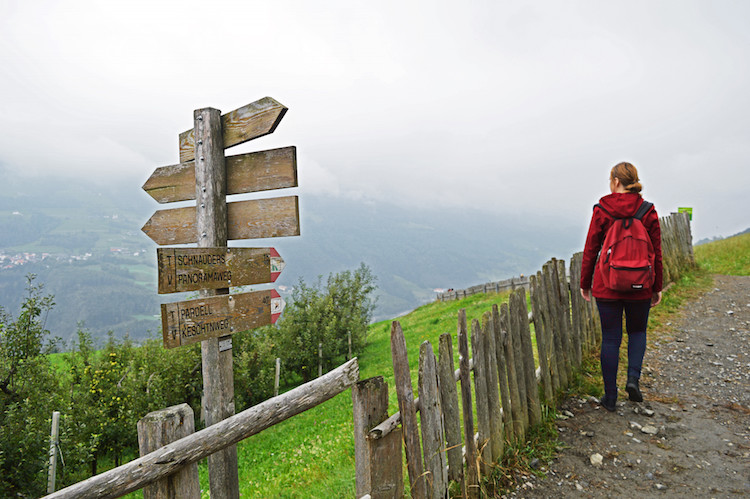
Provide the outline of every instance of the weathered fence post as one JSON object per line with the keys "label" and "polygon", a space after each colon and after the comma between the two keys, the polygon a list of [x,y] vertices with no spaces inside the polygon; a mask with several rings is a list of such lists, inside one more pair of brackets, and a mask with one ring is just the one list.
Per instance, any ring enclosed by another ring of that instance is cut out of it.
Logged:
{"label": "weathered fence post", "polygon": [[552,346],[554,351],[555,363],[559,380],[559,387],[564,388],[568,386],[568,370],[566,360],[566,355],[564,345],[562,338],[562,326],[560,318],[558,296],[559,288],[552,277],[556,274],[552,260],[543,265],[544,282],[547,298],[547,305],[551,319],[551,329],[553,341]]}
{"label": "weathered fence post", "polygon": [[524,404],[522,405],[522,400],[519,388],[519,374],[516,370],[516,364],[514,356],[513,340],[510,328],[509,308],[507,302],[500,305],[500,321],[503,332],[504,345],[503,345],[506,363],[511,403],[513,428],[515,441],[522,441],[525,434],[525,429],[523,421],[523,413],[525,410],[525,394],[524,397]]}
{"label": "weathered fence post", "polygon": [[399,322],[393,320],[391,330],[391,349],[395,383],[403,431],[408,471],[412,496],[419,499],[427,497],[427,485],[424,475],[419,434],[416,415],[416,409],[411,382],[405,339]]}
{"label": "weathered fence post", "polygon": [[[194,111],[196,202],[196,227],[198,234],[198,247],[226,247],[228,238],[226,192],[226,172],[220,111],[211,107]],[[231,337],[220,338],[216,337],[201,341],[204,391],[206,403],[206,425],[210,426],[234,414],[234,395],[232,349],[220,349],[220,340],[231,345]],[[236,446],[232,445],[209,457],[209,477],[211,494],[214,499],[239,498],[239,484]],[[205,297],[228,294],[228,288],[214,290],[206,289],[200,291],[200,296]]]}
{"label": "weathered fence post", "polygon": [[578,338],[579,346],[577,362],[579,366],[582,361],[584,354],[588,351],[587,340],[580,322],[579,304],[582,299],[578,290],[579,288],[580,277],[577,269],[578,257],[577,253],[571,256],[569,267],[569,273],[568,292],[570,293],[571,317],[571,324],[574,335]]}
{"label": "weathered fence post", "polygon": [[446,464],[444,438],[445,433],[444,429],[440,396],[438,385],[437,363],[432,346],[428,340],[420,345],[418,380],[418,386],[420,402],[420,413],[423,451],[425,467],[428,474],[428,491],[434,499],[446,498],[448,493],[448,482]]}
{"label": "weathered fence post", "polygon": [[492,310],[493,327],[495,339],[495,348],[497,372],[503,410],[503,415],[504,439],[513,440],[513,425],[510,392],[508,384],[507,370],[504,349],[504,338],[506,333],[502,331],[498,305],[493,303]]}
{"label": "weathered fence post", "polygon": [[275,363],[275,368],[274,389],[274,396],[278,396],[279,392],[280,376],[280,358],[276,358]]}
{"label": "weathered fence post", "polygon": [[367,439],[367,433],[375,426],[388,418],[388,387],[381,375],[358,382],[352,388],[354,430],[355,454],[356,497],[360,498],[368,494],[373,498],[403,497],[403,480],[401,451],[402,443],[400,428],[396,428],[387,435],[378,439]]}
{"label": "weathered fence post", "polygon": [[467,471],[467,495],[471,498],[478,498],[480,493],[479,486],[479,472],[476,446],[474,439],[474,426],[472,404],[470,372],[470,360],[468,348],[467,322],[465,308],[458,311],[457,333],[459,348],[460,379],[462,399],[462,408],[464,427],[464,438],[466,451]]}
{"label": "weathered fence post", "polygon": [[477,444],[480,458],[480,468],[482,477],[488,475],[491,466],[494,461],[490,439],[491,433],[489,415],[489,409],[486,378],[487,380],[486,356],[482,345],[481,330],[479,323],[477,319],[472,319],[471,326],[471,337],[472,351],[474,363],[474,381],[476,400],[476,406],[478,425],[478,439]]}
{"label": "weathered fence post", "polygon": [[542,311],[542,303],[540,299],[541,290],[539,288],[540,284],[538,280],[539,275],[530,275],[530,295],[537,347],[538,359],[540,368],[542,385],[546,402],[551,406],[554,402],[554,393],[549,366],[547,342],[545,336],[545,315]]}
{"label": "weathered fence post", "polygon": [[528,319],[528,311],[524,287],[520,287],[511,294],[511,302],[510,307],[511,315],[517,317],[518,338],[520,338],[522,359],[522,366],[525,378],[529,425],[533,426],[541,422],[541,411],[539,397],[539,390],[535,373],[535,366],[531,341],[530,329]]}
{"label": "weathered fence post", "polygon": [[520,411],[524,436],[528,429],[530,420],[529,413],[529,406],[528,401],[530,396],[528,392],[532,389],[536,389],[536,383],[534,382],[533,386],[527,386],[527,378],[523,352],[521,333],[521,327],[519,323],[518,309],[510,306],[513,301],[513,297],[516,291],[514,290],[510,295],[509,312],[508,316],[509,320],[509,336],[512,343],[513,356],[514,360],[520,400]]}
{"label": "weathered fence post", "polygon": [[494,328],[494,324],[492,318],[492,311],[483,313],[482,328],[483,349],[485,353],[486,381],[488,394],[491,441],[493,459],[493,463],[501,460],[504,450],[504,429],[503,425],[501,403],[498,389],[499,387],[496,354],[496,349]]}
{"label": "weathered fence post", "polygon": [[580,338],[572,327],[570,307],[570,288],[567,280],[564,260],[557,260],[557,271],[560,289],[560,297],[562,309],[562,319],[564,323],[564,328],[565,334],[568,340],[568,347],[572,365],[576,367],[580,365],[581,361],[581,357]]}
{"label": "weathered fence post", "polygon": [[562,353],[567,378],[566,387],[572,376],[573,362],[571,341],[568,333],[568,329],[565,318],[565,313],[561,291],[562,290],[558,272],[558,259],[552,258],[550,262],[550,275],[552,287],[552,291],[554,298],[554,304],[557,316],[561,341]]}
{"label": "weathered fence post", "polygon": [[47,494],[51,493],[55,491],[56,473],[56,463],[57,449],[59,437],[59,423],[60,411],[53,411],[51,428],[50,441],[49,460],[48,479]]}
{"label": "weathered fence post", "polygon": [[557,350],[555,344],[555,333],[556,329],[553,311],[550,305],[548,289],[549,285],[547,278],[545,265],[542,271],[537,271],[537,283],[539,291],[539,300],[544,326],[544,337],[549,358],[549,366],[552,384],[553,392],[556,395],[561,386],[560,369]]}
{"label": "weathered fence post", "polygon": [[455,376],[455,366],[454,362],[451,335],[446,332],[439,337],[439,353],[438,366],[439,384],[445,431],[445,441],[447,446],[448,476],[449,480],[460,483],[463,495],[466,496],[466,490],[463,471],[463,464],[461,448],[461,433],[458,397]]}
{"label": "weathered fence post", "polygon": [[[144,456],[164,446],[194,433],[194,413],[188,404],[182,404],[149,413],[137,423],[138,437],[140,456]],[[193,462],[161,480],[143,488],[144,499],[172,499],[176,498],[197,499],[201,497],[197,463]]]}

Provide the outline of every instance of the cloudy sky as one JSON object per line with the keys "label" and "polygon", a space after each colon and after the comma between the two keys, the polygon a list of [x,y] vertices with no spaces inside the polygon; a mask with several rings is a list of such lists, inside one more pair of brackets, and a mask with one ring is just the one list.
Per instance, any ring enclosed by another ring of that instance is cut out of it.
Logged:
{"label": "cloudy sky", "polygon": [[192,126],[192,110],[210,106],[226,112],[268,95],[290,108],[276,133],[230,150],[228,154],[296,144],[301,194],[323,194],[410,206],[478,207],[509,216],[554,212],[586,224],[592,205],[606,192],[609,168],[619,161],[631,161],[639,168],[645,195],[663,215],[681,206],[693,206],[695,238],[732,234],[750,226],[750,139],[750,1],[602,1],[316,1],[28,1],[0,0],[0,167],[32,175],[54,172],[74,180],[80,176],[108,179],[137,190],[155,167],[177,163],[177,134]]}

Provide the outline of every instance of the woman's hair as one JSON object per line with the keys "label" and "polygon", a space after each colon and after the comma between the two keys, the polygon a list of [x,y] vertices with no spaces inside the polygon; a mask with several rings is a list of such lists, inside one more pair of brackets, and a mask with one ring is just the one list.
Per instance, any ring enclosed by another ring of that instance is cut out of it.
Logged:
{"label": "woman's hair", "polygon": [[636,193],[640,193],[642,189],[642,185],[639,181],[637,169],[634,165],[626,162],[621,162],[613,167],[611,171],[611,178],[613,179],[617,178],[627,191]]}

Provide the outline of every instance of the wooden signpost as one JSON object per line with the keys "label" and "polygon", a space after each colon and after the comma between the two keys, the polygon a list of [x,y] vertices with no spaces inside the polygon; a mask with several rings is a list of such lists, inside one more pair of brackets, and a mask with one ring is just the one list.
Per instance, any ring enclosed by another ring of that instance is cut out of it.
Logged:
{"label": "wooden signpost", "polygon": [[186,345],[211,338],[225,336],[275,323],[283,309],[283,300],[275,289],[228,295],[223,295],[161,305],[164,346],[170,348]]}
{"label": "wooden signpost", "polygon": [[[283,148],[226,157],[226,178],[228,195],[254,192],[293,187],[297,187],[296,148],[292,146]],[[184,163],[157,168],[143,186],[145,191],[160,203],[190,200],[195,199],[195,161],[191,160]]]}
{"label": "wooden signpost", "polygon": [[158,274],[158,290],[159,294],[193,291],[204,289],[216,289],[275,282],[286,264],[274,248],[232,248],[221,247],[217,248],[157,248]]}
{"label": "wooden signpost", "polygon": [[[284,197],[233,202],[226,205],[228,239],[247,239],[295,236],[300,234],[297,196]],[[188,244],[198,242],[201,237],[196,225],[197,208],[190,207],[156,211],[142,229],[150,238],[160,245]]]}
{"label": "wooden signpost", "polygon": [[[229,295],[229,287],[275,282],[285,263],[274,248],[228,248],[228,240],[300,235],[298,197],[292,196],[226,203],[227,195],[297,187],[296,148],[292,147],[249,153],[225,158],[224,149],[273,132],[288,109],[269,96],[223,115],[217,109],[207,108],[194,111],[194,128],[179,135],[179,164],[157,168],[142,188],[160,203],[195,200],[196,206],[157,211],[141,229],[160,246],[197,243],[197,247],[157,248],[159,275],[158,293],[199,291],[200,298],[162,305],[162,327],[165,348],[173,348],[201,341],[206,426],[210,426],[234,414],[234,396],[231,339],[232,334],[276,322],[284,307],[284,300],[274,289]],[[209,456],[210,496],[215,499],[239,497],[236,445]]]}

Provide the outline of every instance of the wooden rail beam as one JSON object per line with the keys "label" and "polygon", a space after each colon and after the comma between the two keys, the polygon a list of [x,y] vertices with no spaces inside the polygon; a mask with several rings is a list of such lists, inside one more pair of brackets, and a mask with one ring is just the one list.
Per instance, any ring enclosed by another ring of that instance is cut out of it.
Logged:
{"label": "wooden rail beam", "polygon": [[358,361],[354,358],[327,374],[281,395],[268,400],[140,458],[114,469],[90,478],[45,497],[51,499],[115,498],[140,489],[175,472],[184,466],[197,461],[324,402],[342,392],[357,381],[359,376]]}

